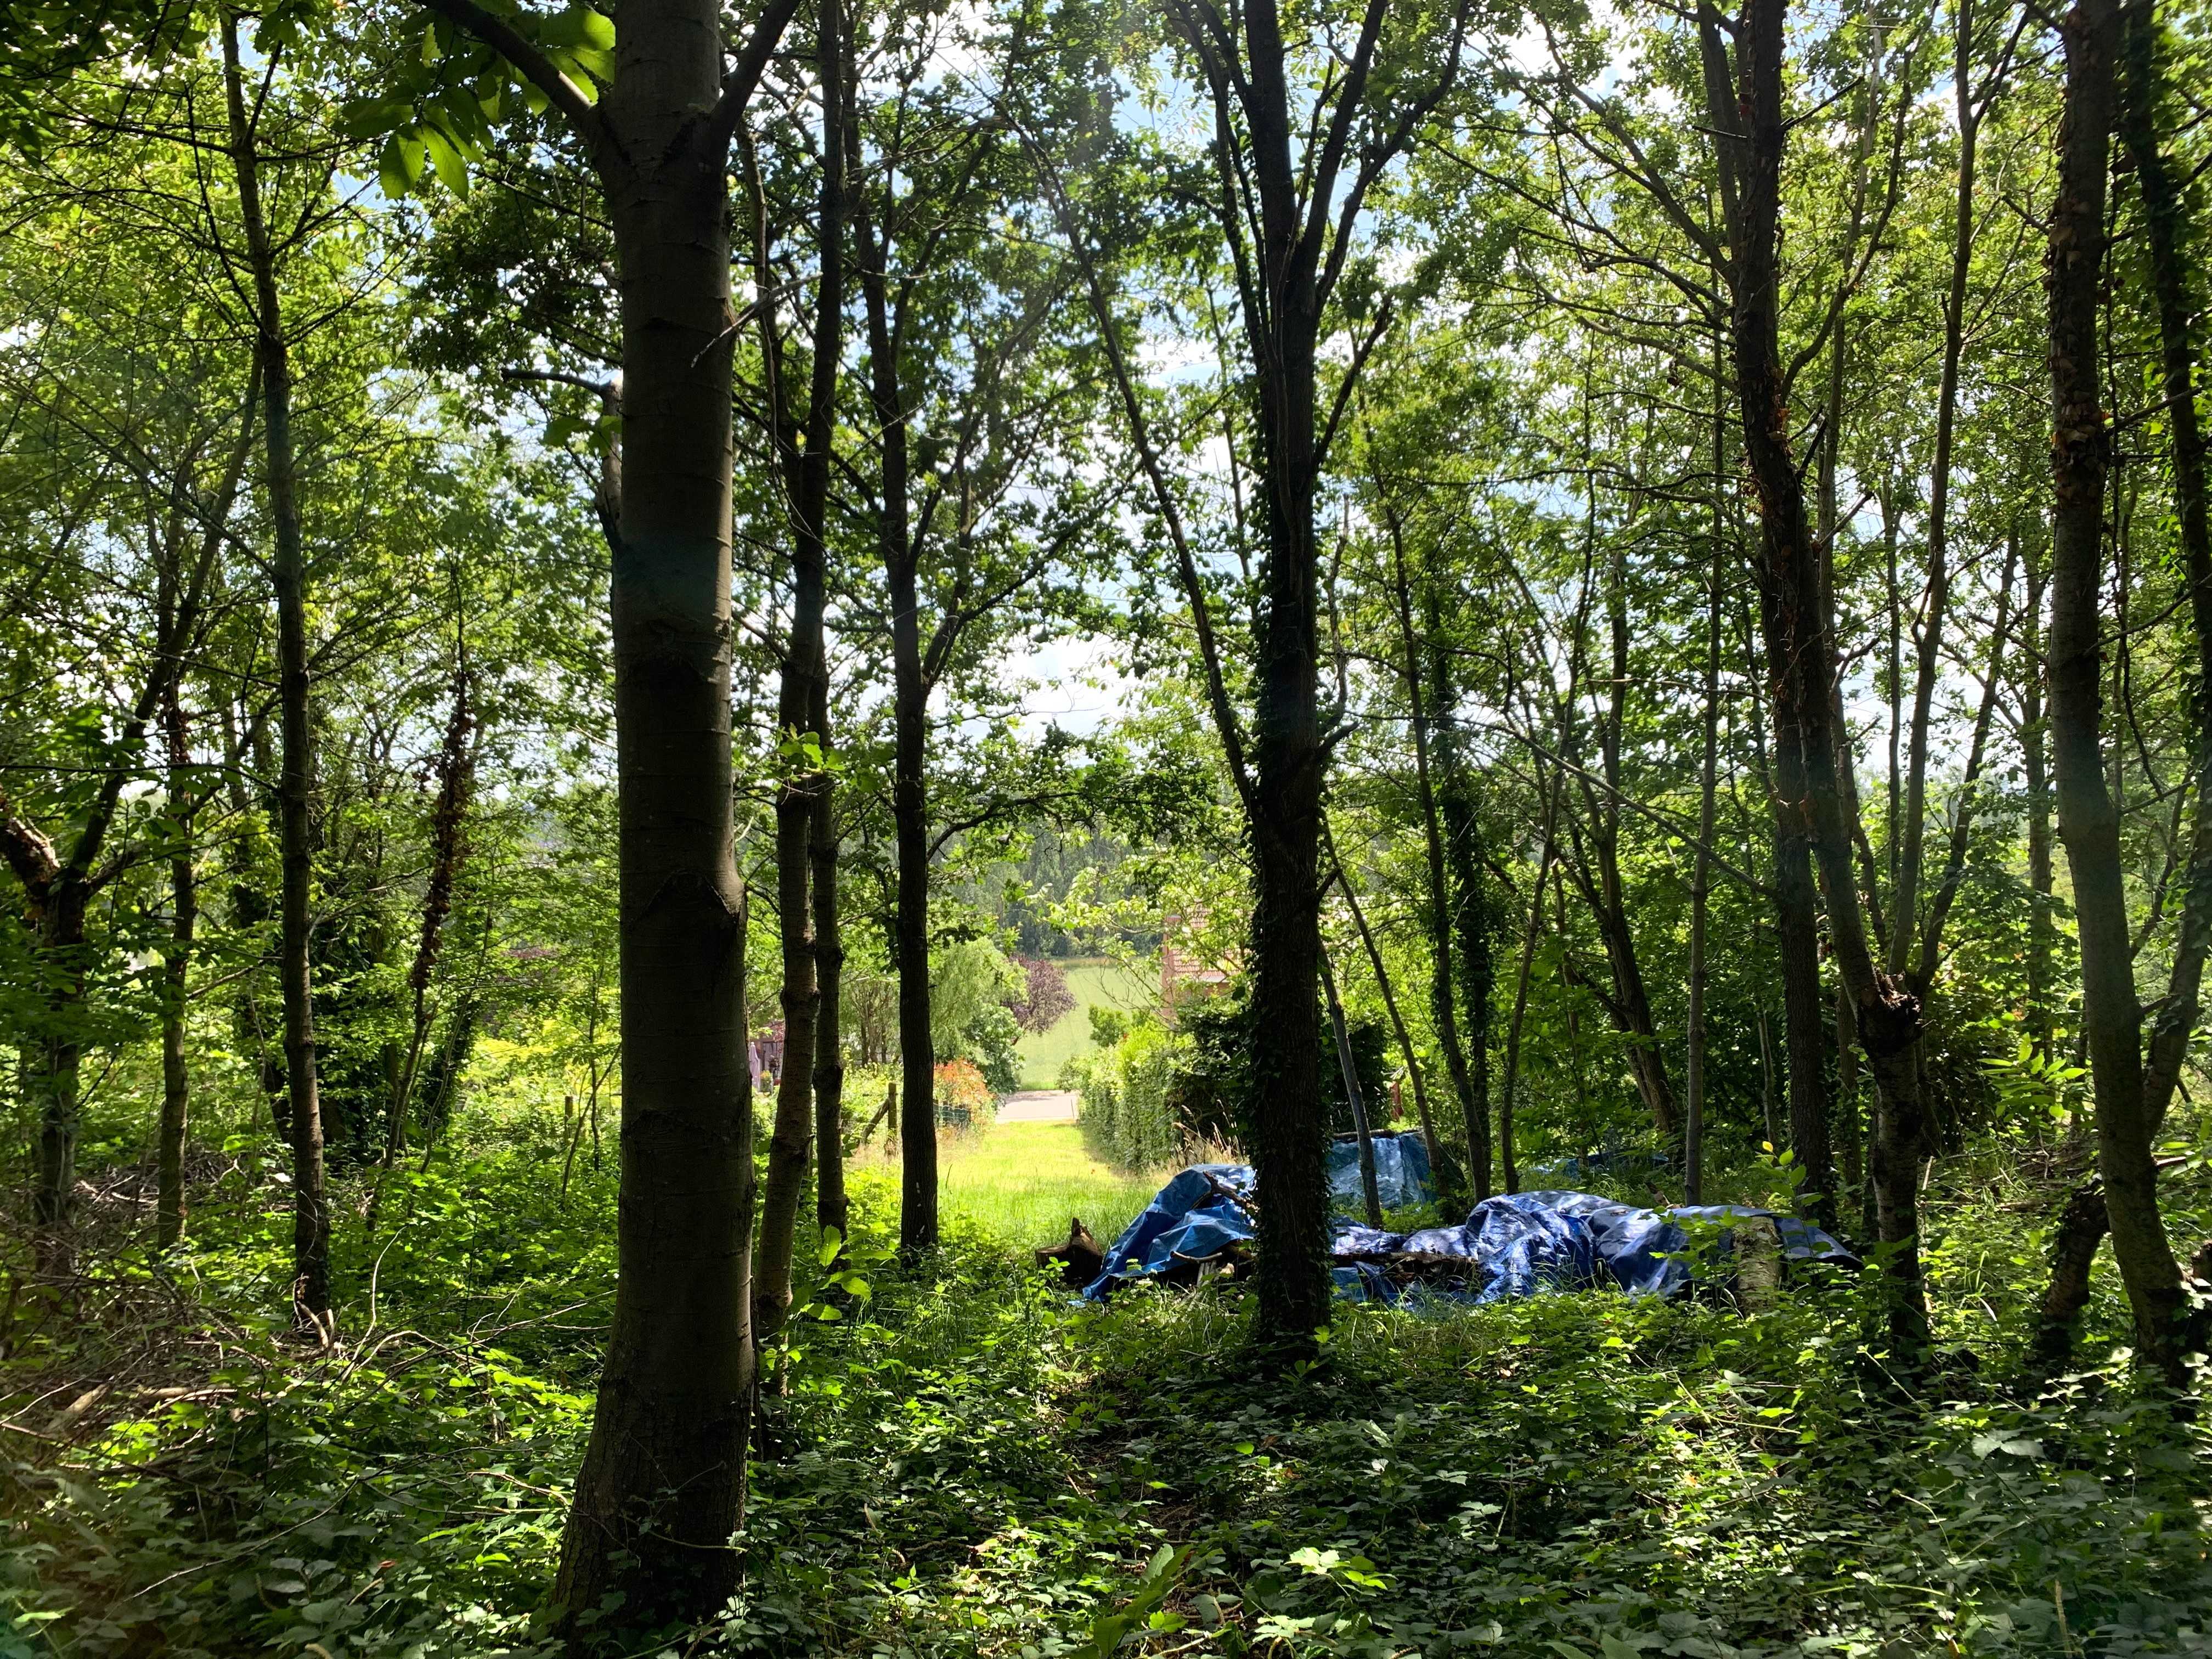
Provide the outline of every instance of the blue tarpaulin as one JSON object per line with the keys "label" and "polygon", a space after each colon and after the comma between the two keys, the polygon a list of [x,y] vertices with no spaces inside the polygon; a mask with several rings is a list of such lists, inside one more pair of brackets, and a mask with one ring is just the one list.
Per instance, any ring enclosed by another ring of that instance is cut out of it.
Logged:
{"label": "blue tarpaulin", "polygon": [[[1398,1209],[1432,1201],[1436,1196],[1426,1146],[1419,1133],[1407,1133],[1372,1136],[1379,1201],[1385,1209]],[[1341,1207],[1364,1207],[1357,1136],[1346,1136],[1333,1140],[1328,1150],[1328,1176],[1332,1201]]]}
{"label": "blue tarpaulin", "polygon": [[[1458,1282],[1448,1289],[1420,1282],[1422,1293],[1480,1302],[1559,1291],[1613,1288],[1633,1294],[1677,1295],[1691,1283],[1692,1228],[1723,1229],[1746,1218],[1771,1219],[1788,1261],[1853,1262],[1855,1258],[1834,1238],[1793,1216],[1735,1205],[1655,1211],[1577,1191],[1544,1191],[1494,1197],[1477,1205],[1461,1224],[1401,1233],[1376,1229],[1340,1216],[1333,1224],[1332,1253],[1338,1292],[1353,1300],[1399,1301],[1407,1279],[1431,1279],[1439,1267]],[[1119,1282],[1196,1270],[1254,1237],[1251,1169],[1242,1164],[1205,1164],[1186,1169],[1169,1182],[1106,1253],[1106,1268],[1082,1293],[1090,1299],[1103,1299]],[[1379,1183],[1382,1146],[1410,1140],[1420,1151],[1418,1136],[1376,1138]],[[1352,1151],[1352,1192],[1358,1192],[1356,1147]],[[1464,1273],[1450,1273],[1454,1261],[1468,1263]]]}

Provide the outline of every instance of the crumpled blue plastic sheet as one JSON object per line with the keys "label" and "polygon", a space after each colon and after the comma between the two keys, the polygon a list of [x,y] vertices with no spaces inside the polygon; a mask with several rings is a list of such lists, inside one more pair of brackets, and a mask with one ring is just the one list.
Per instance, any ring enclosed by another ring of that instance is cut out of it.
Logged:
{"label": "crumpled blue plastic sheet", "polygon": [[[1398,1209],[1432,1201],[1436,1195],[1426,1146],[1420,1134],[1410,1132],[1372,1136],[1379,1201],[1384,1209]],[[1357,1136],[1334,1139],[1328,1149],[1328,1167],[1332,1202],[1341,1209],[1358,1210],[1364,1207]]]}
{"label": "crumpled blue plastic sheet", "polygon": [[[1334,1222],[1331,1248],[1337,1293],[1351,1300],[1395,1303],[1432,1299],[1481,1303],[1557,1291],[1612,1289],[1638,1295],[1677,1296],[1692,1284],[1692,1230],[1719,1229],[1707,1271],[1724,1279],[1731,1224],[1760,1216],[1774,1222],[1786,1261],[1856,1264],[1856,1260],[1838,1240],[1794,1216],[1741,1206],[1711,1206],[1654,1211],[1579,1191],[1543,1191],[1493,1197],[1477,1205],[1459,1225],[1392,1233],[1339,1215]],[[1198,1268],[1255,1236],[1251,1214],[1243,1200],[1252,1192],[1253,1171],[1243,1164],[1193,1165],[1172,1179],[1107,1251],[1105,1269],[1081,1294],[1100,1301],[1121,1283]],[[1463,1287],[1421,1282],[1402,1286],[1389,1272],[1425,1257],[1456,1257],[1470,1263]]]}

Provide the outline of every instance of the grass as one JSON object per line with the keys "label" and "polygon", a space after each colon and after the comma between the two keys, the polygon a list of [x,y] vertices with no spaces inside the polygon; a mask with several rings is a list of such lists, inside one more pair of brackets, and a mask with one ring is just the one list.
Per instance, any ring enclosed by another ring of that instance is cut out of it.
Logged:
{"label": "grass", "polygon": [[1089,1009],[1101,1006],[1127,1012],[1152,1006],[1158,1000],[1157,972],[1148,975],[1113,960],[1097,959],[1062,963],[1066,979],[1078,1005],[1044,1033],[1024,1033],[1018,1046],[1024,1089],[1058,1089],[1062,1067],[1091,1048]]}
{"label": "grass", "polygon": [[[941,1204],[945,1215],[962,1217],[1007,1244],[1026,1249],[1063,1242],[1070,1217],[1080,1217],[1101,1241],[1109,1240],[1151,1200],[1170,1171],[1131,1177],[1091,1157],[1074,1123],[1009,1123],[994,1125],[982,1135],[947,1140],[940,1153]],[[881,1172],[895,1187],[896,1170],[890,1161],[867,1156],[856,1167]]]}

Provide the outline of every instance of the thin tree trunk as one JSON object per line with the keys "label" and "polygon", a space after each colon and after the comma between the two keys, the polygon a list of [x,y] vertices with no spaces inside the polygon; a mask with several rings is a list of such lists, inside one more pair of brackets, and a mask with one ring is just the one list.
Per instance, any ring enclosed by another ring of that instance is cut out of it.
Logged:
{"label": "thin tree trunk", "polygon": [[2053,975],[2057,939],[2053,908],[2054,891],[2052,804],[2047,767],[2048,734],[2044,702],[2045,653],[2043,633],[2047,569],[2039,547],[2031,543],[2026,556],[2027,601],[2023,619],[2021,744],[2023,760],[2030,906],[2026,953],[2027,1025],[2035,1054],[2047,1062],[2051,1054],[2054,1031]]}
{"label": "thin tree trunk", "polygon": [[[836,828],[834,778],[825,778],[814,803],[811,848],[817,995],[814,1088],[816,1118],[817,1224],[843,1237],[849,1227],[849,1203],[845,1178],[842,1112],[845,1072],[842,1034],[842,974],[846,957],[839,915],[838,860],[840,846]],[[825,682],[823,704],[817,711],[815,727],[827,746],[830,737]]]}
{"label": "thin tree trunk", "polygon": [[283,328],[274,256],[263,207],[258,139],[246,109],[235,13],[224,11],[222,27],[230,140],[253,295],[264,413],[264,478],[273,533],[272,579],[277,610],[281,760],[278,792],[282,885],[279,961],[293,1158],[295,1325],[328,1341],[334,1336],[330,1296],[330,1218],[323,1164],[323,1141],[310,986],[311,867],[309,803],[313,763],[306,611],[306,562],[296,491],[289,343]]}
{"label": "thin tree trunk", "polygon": [[825,760],[829,738],[816,721],[826,714],[827,499],[843,313],[843,147],[847,131],[840,86],[843,56],[836,0],[821,0],[817,19],[817,73],[823,103],[821,177],[817,228],[817,276],[809,388],[803,426],[793,409],[774,301],[778,279],[771,258],[767,202],[748,142],[745,170],[753,195],[755,284],[769,416],[787,496],[792,539],[793,600],[777,715],[784,772],[775,802],[775,849],[785,1063],[780,1073],[754,1265],[754,1337],[763,1346],[781,1332],[792,1299],[795,1232],[816,1130],[813,1091],[819,1000],[811,881],[817,808],[830,790],[828,765],[806,759],[808,740]]}
{"label": "thin tree trunk", "polygon": [[189,1130],[191,1085],[185,1029],[198,912],[194,824],[198,811],[209,796],[193,792],[188,729],[180,695],[185,658],[198,625],[202,602],[250,455],[258,380],[252,378],[228,471],[209,514],[197,567],[188,578],[178,567],[176,538],[169,538],[159,577],[161,716],[167,754],[167,805],[174,825],[169,866],[173,915],[170,948],[164,960],[162,983],[163,1094],[157,1145],[157,1248],[166,1251],[181,1242],[186,1222],[184,1158]]}
{"label": "thin tree trunk", "polygon": [[1355,1058],[1351,1048],[1348,1030],[1325,945],[1319,960],[1322,986],[1341,1076],[1354,1124],[1365,1218],[1369,1226],[1380,1230],[1383,1222],[1371,1131]]}
{"label": "thin tree trunk", "polygon": [[1322,831],[1335,884],[1344,894],[1390,1019],[1414,1097],[1417,1115],[1438,1194],[1438,1202],[1449,1211],[1462,1195],[1449,1175],[1449,1165],[1434,1126],[1421,1068],[1377,944],[1325,821]]}
{"label": "thin tree trunk", "polygon": [[1464,1000],[1468,1090],[1464,1100],[1467,1128],[1477,1201],[1491,1196],[1492,1157],[1489,1051],[1495,975],[1490,939],[1491,912],[1485,884],[1482,829],[1455,711],[1458,696],[1449,670],[1437,592],[1432,583],[1424,597],[1430,641],[1430,672],[1437,728],[1438,802],[1443,824],[1455,962]]}
{"label": "thin tree trunk", "polygon": [[408,975],[412,1009],[410,1037],[388,1100],[384,1150],[364,1218],[364,1231],[374,1231],[386,1177],[405,1146],[408,1117],[433,1017],[428,994],[451,910],[455,885],[466,856],[465,820],[474,780],[471,739],[475,720],[469,696],[471,679],[458,642],[448,724],[438,760],[439,788],[431,823],[431,864],[418,931],[416,951]]}
{"label": "thin tree trunk", "polygon": [[185,1036],[189,972],[195,939],[198,900],[190,814],[184,805],[190,789],[190,756],[184,715],[173,684],[163,713],[168,753],[167,798],[176,824],[169,867],[173,912],[170,945],[163,963],[162,992],[163,1091],[157,1150],[157,1248],[167,1251],[182,1241],[186,1218],[183,1162],[189,1127],[190,1079]]}
{"label": "thin tree trunk", "polygon": [[[1973,0],[1958,0],[1954,15],[1954,88],[1959,140],[1949,283],[1946,303],[1927,534],[1926,586],[1915,641],[1917,650],[1897,876],[1892,891],[1887,968],[1893,976],[1904,976],[1911,967],[1920,911],[1932,702],[1941,668],[1941,651],[1950,583],[1948,554],[1948,518],[1958,392],[1974,231],[1974,188],[1980,113],[1974,94],[1972,43]],[[1915,975],[1914,994],[1925,997],[1929,985]]]}
{"label": "thin tree trunk", "polygon": [[1555,783],[1545,798],[1539,867],[1533,888],[1516,972],[1514,1003],[1509,1022],[1498,1117],[1503,1191],[1509,1194],[1519,1192],[1514,1131],[1521,1066],[1521,1048],[1534,955],[1540,934],[1545,883],[1552,876],[1555,856],[1554,839],[1558,793],[1563,783]]}
{"label": "thin tree trunk", "polygon": [[2051,700],[2059,826],[2073,878],[2081,963],[2083,1015],[2096,1110],[2100,1163],[2116,1256],[2134,1313],[2139,1355],[2179,1382],[2183,1285],[2160,1217],[2133,972],[2118,805],[2106,780],[2101,744],[2102,659],[2098,592],[2103,568],[2103,507],[2111,443],[2100,398],[2098,315],[2106,243],[2106,189],[2122,27],[2117,0],[2077,0],[2061,23],[2067,64],[2066,102],[2059,135],[2059,185],[2050,226],[2049,304],[2053,421],[2053,554],[2051,639]]}
{"label": "thin tree trunk", "polygon": [[1964,878],[1978,802],[1978,788],[1984,769],[2012,617],[2011,599],[2018,553],[2017,538],[2008,538],[1990,647],[1990,657],[1954,814],[1942,878],[1933,894],[1918,937],[1917,961],[1911,967],[1909,981],[1916,994],[1926,998],[1936,977],[1947,922]]}
{"label": "thin tree trunk", "polygon": [[1428,892],[1425,919],[1431,940],[1431,1014],[1468,1137],[1472,1179],[1477,1200],[1490,1196],[1488,1147],[1477,1157],[1475,1133],[1479,1121],[1486,1130],[1486,1111],[1479,1120],[1468,1054],[1460,1029],[1455,993],[1451,899],[1431,750],[1430,714],[1413,624],[1401,523],[1380,477],[1376,480],[1391,543],[1393,591],[1414,750],[1417,795],[1422,818]]}
{"label": "thin tree trunk", "polygon": [[878,428],[880,475],[878,544],[885,572],[893,658],[894,762],[891,795],[896,878],[892,951],[897,981],[902,1095],[898,1127],[902,1162],[900,1235],[902,1253],[910,1259],[934,1247],[939,1239],[938,1170],[929,965],[928,908],[930,880],[927,779],[927,708],[929,689],[923,668],[917,561],[909,528],[909,429],[901,388],[899,359],[902,345],[886,272],[888,240],[856,202],[857,276],[863,292],[868,335],[871,404]]}
{"label": "thin tree trunk", "polygon": [[[1705,1007],[1708,974],[1707,940],[1711,859],[1716,809],[1721,636],[1722,547],[1717,505],[1714,543],[1708,574],[1707,647],[1703,691],[1705,703],[1700,766],[1699,830],[1692,875],[1684,1114],[1685,1200],[1690,1206],[1702,1204],[1705,1124]],[[1716,411],[1715,452],[1717,483],[1723,427]]]}

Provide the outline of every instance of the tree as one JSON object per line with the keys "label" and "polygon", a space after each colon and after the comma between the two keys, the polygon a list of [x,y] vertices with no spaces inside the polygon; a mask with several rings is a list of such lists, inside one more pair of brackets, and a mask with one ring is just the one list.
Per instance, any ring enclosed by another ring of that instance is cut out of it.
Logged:
{"label": "tree", "polygon": [[[1735,84],[1726,82],[1710,12],[1706,15],[1708,94],[1717,109],[1734,98],[1733,126],[1719,129],[1729,238],[1724,268],[1732,300],[1731,349],[1759,526],[1754,560],[1773,722],[1778,813],[1805,829],[1825,899],[1835,959],[1881,1102],[1874,1175],[1881,1242],[1893,1251],[1887,1267],[1892,1337],[1908,1357],[1925,1344],[1926,1315],[1918,1254],[1917,1167],[1925,1113],[1914,1051],[1924,1030],[1921,1000],[1877,964],[1868,945],[1846,810],[1848,756],[1837,731],[1836,651],[1818,547],[1807,512],[1802,472],[1791,448],[1788,375],[1781,355],[1779,244],[1782,161],[1788,131],[1783,107],[1784,0],[1750,0],[1736,26]],[[1825,1118],[1794,1123],[1807,1165],[1826,1173]],[[1803,1063],[1793,1048],[1792,1073]]]}
{"label": "tree", "polygon": [[[1218,224],[1243,325],[1261,514],[1261,606],[1253,641],[1254,710],[1248,768],[1215,660],[1206,665],[1222,739],[1248,815],[1254,873],[1253,989],[1255,1117],[1249,1129],[1260,1214],[1257,1328],[1262,1340],[1303,1346],[1327,1318],[1326,1091],[1319,1069],[1319,847],[1324,778],[1335,742],[1319,702],[1316,495],[1341,417],[1366,360],[1392,319],[1389,300],[1376,301],[1365,274],[1340,296],[1370,195],[1458,82],[1468,10],[1419,18],[1370,0],[1353,31],[1328,18],[1290,18],[1271,0],[1231,13],[1205,0],[1171,0],[1168,13],[1178,45],[1195,66],[1215,130],[1210,154]],[[1320,343],[1340,327],[1351,337],[1350,358],[1332,394],[1321,381]],[[1194,614],[1207,606],[1187,556],[1183,563]],[[1294,110],[1294,88],[1310,101]]]}
{"label": "tree", "polygon": [[1056,964],[1040,957],[1016,957],[1024,981],[1016,999],[1008,1003],[1023,1030],[1041,1035],[1050,1029],[1079,1005],[1062,972]]}
{"label": "tree", "polygon": [[2098,1147],[2115,1256],[2126,1286],[2142,1357],[2179,1384],[2183,1286],[2159,1211],[2152,1146],[2154,1115],[2147,1098],[2118,810],[2106,782],[2101,730],[2103,660],[2098,599],[2104,568],[2104,501],[2110,441],[2100,391],[2099,311],[2107,234],[2105,220],[2110,138],[2115,122],[2124,27],[2116,0],[2077,0],[2061,23],[2067,68],[2065,110],[2058,137],[2058,190],[2050,222],[2049,356],[2053,416],[2051,713],[2059,828],[2072,874],[2081,954],[2082,1021],[2095,1097]]}
{"label": "tree", "polygon": [[617,252],[622,319],[621,463],[613,551],[612,613],[621,800],[622,1011],[623,1066],[622,1271],[598,1402],[555,1594],[571,1632],[590,1630],[618,1607],[621,1625],[644,1629],[718,1607],[735,1583],[736,1559],[726,1547],[741,1507],[753,1368],[750,1271],[753,1195],[743,986],[744,902],[732,855],[730,723],[730,554],[732,483],[728,154],[752,92],[797,3],[769,0],[726,60],[720,9],[704,0],[656,0],[624,6],[618,35],[592,13],[499,15],[466,0],[426,0],[436,19],[430,63],[399,82],[409,121],[386,141],[386,175],[412,184],[430,156],[441,174],[465,175],[464,151],[485,146],[482,104],[440,97],[446,87],[512,73],[559,117],[599,178]]}

